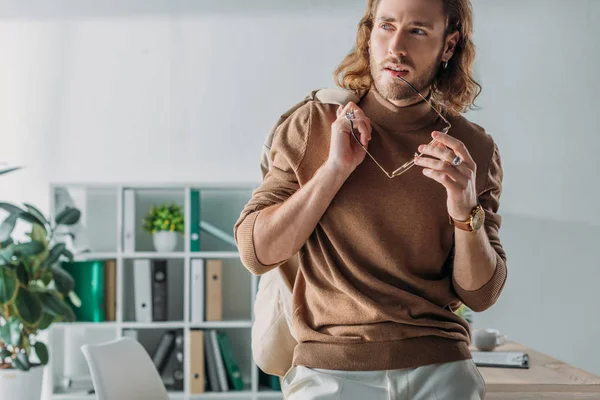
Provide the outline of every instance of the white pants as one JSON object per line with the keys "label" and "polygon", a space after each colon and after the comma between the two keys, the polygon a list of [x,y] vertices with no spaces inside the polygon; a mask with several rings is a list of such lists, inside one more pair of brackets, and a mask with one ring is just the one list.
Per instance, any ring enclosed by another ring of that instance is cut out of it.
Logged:
{"label": "white pants", "polygon": [[418,368],[374,371],[341,371],[311,368],[303,366],[294,366],[285,375],[282,380],[282,391],[286,400],[311,400],[315,399],[324,400],[483,400],[486,392],[485,382],[473,360],[469,359],[460,361],[423,366]]}

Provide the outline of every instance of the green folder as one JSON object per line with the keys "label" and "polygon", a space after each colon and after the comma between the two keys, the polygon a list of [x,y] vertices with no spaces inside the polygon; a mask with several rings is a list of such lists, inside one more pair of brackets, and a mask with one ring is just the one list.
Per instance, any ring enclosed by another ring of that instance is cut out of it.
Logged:
{"label": "green folder", "polygon": [[190,193],[190,252],[200,252],[200,192],[197,190],[191,190]]}
{"label": "green folder", "polygon": [[63,262],[61,266],[73,277],[75,284],[74,291],[81,300],[81,307],[76,307],[67,296],[66,300],[73,310],[76,317],[76,321],[95,322],[101,322],[105,321],[105,302],[104,295],[105,291],[104,272],[104,261],[100,260],[88,260],[84,261]]}
{"label": "green folder", "polygon": [[219,345],[221,353],[229,379],[235,391],[242,391],[244,388],[244,384],[238,362],[236,358],[233,353],[230,341],[226,333],[218,331],[217,334],[217,338]]}

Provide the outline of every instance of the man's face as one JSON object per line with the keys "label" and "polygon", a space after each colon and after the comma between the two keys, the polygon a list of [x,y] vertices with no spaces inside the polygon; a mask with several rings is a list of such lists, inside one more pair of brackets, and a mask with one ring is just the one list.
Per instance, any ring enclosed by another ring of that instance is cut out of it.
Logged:
{"label": "man's face", "polygon": [[[452,39],[458,37],[458,32],[446,39],[445,35],[446,23],[442,0],[381,0],[376,12],[370,39],[370,67],[375,86],[381,95],[392,102],[399,103],[415,96],[414,91],[397,77],[400,76],[421,91],[430,87],[440,66],[443,58],[447,59],[452,54],[445,50],[452,47]],[[395,71],[391,69],[398,69],[402,71]]]}

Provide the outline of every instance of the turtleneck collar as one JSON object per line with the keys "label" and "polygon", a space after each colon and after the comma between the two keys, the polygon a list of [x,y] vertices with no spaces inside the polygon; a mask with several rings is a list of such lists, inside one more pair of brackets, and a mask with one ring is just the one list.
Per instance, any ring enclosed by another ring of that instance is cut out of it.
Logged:
{"label": "turtleneck collar", "polygon": [[[391,132],[418,130],[436,122],[439,118],[436,112],[430,107],[428,103],[419,97],[419,101],[409,106],[399,107],[395,105],[385,98],[379,93],[373,84],[361,100],[359,106],[371,121],[385,130]],[[429,100],[429,96],[425,97]]]}

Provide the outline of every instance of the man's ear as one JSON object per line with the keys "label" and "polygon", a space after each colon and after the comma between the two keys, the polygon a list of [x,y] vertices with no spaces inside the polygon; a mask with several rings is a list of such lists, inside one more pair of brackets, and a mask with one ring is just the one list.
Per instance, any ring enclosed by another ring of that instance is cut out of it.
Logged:
{"label": "man's ear", "polygon": [[457,31],[447,36],[445,46],[444,54],[442,58],[444,61],[448,61],[453,55],[456,49],[456,47],[460,37],[460,33],[461,32]]}

